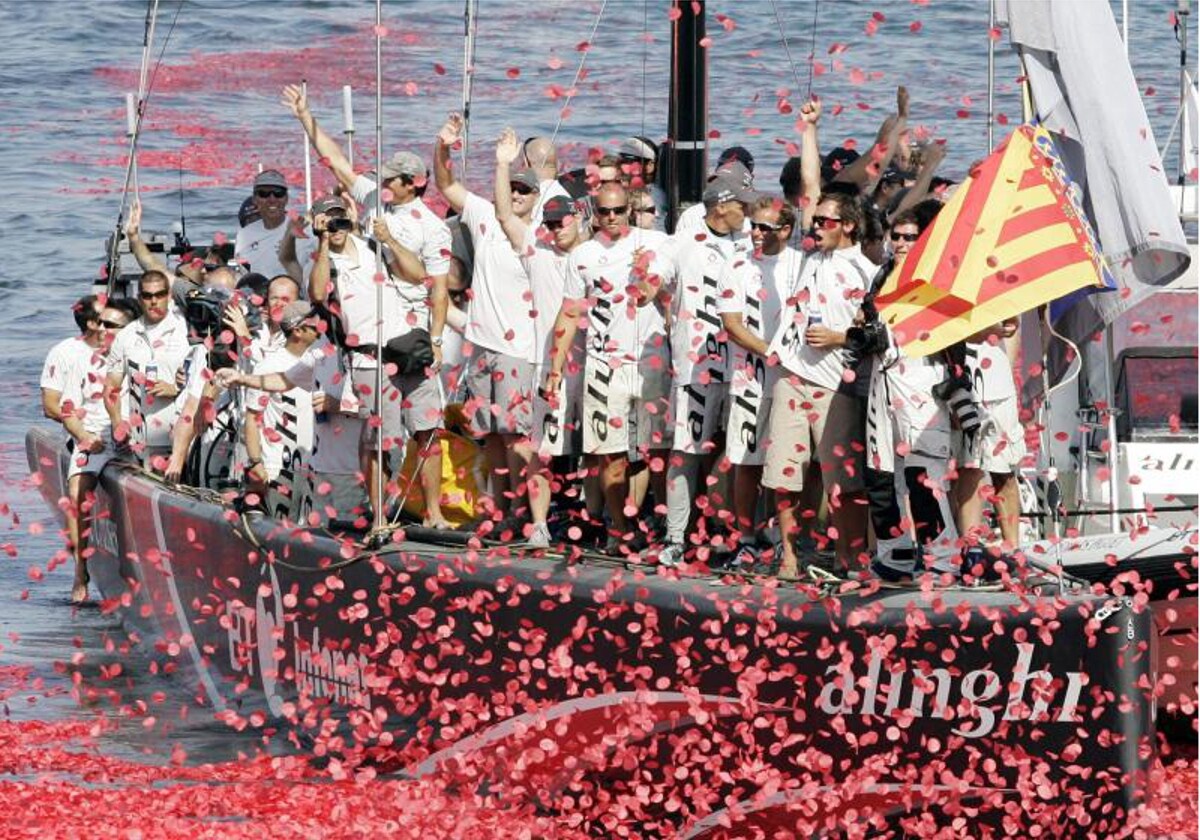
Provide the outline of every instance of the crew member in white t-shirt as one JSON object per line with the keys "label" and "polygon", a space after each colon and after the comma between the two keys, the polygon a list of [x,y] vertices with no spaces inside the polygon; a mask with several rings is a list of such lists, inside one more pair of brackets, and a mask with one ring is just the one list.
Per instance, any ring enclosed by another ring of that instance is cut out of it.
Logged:
{"label": "crew member in white t-shirt", "polygon": [[108,440],[110,421],[103,402],[108,350],[117,334],[131,319],[126,311],[112,307],[99,308],[97,296],[90,295],[75,303],[75,319],[83,334],[54,347],[48,357],[41,382],[44,408],[49,417],[52,411],[66,432],[69,457],[67,479],[67,497],[70,503],[66,510],[68,540],[75,559],[75,568],[71,596],[72,603],[81,603],[87,600],[89,577],[86,566],[89,496],[95,489],[99,474],[111,456]]}
{"label": "crew member in white t-shirt", "polygon": [[269,277],[290,273],[281,256],[285,238],[295,236],[287,217],[288,186],[286,177],[277,170],[269,169],[258,174],[253,182],[253,198],[261,219],[250,223],[238,231],[235,242],[234,258],[254,272]]}
{"label": "crew member in white t-shirt", "polygon": [[[440,130],[435,143],[434,168],[437,185],[451,207],[458,212],[474,243],[474,263],[465,339],[471,347],[465,380],[474,408],[470,421],[475,434],[482,437],[491,483],[492,500],[499,510],[510,517],[517,513],[511,502],[519,495],[520,477],[528,468],[533,453],[529,438],[532,428],[532,403],[536,333],[532,293],[528,275],[498,222],[493,203],[467,190],[450,169],[450,150],[461,139],[462,117],[452,113]],[[540,192],[539,178],[531,169],[510,171],[513,213],[528,225]]]}
{"label": "crew member in white t-shirt", "polygon": [[750,211],[753,253],[731,259],[719,282],[717,309],[733,350],[726,427],[726,454],[733,466],[732,496],[739,546],[733,562],[734,567],[749,565],[757,561],[755,517],[767,444],[767,424],[771,409],[771,393],[778,376],[778,366],[768,364],[769,341],[778,330],[782,311],[797,282],[803,255],[789,245],[797,217],[794,208],[774,196],[762,196]]}
{"label": "crew member in white t-shirt", "polygon": [[531,216],[530,227],[535,230],[542,225],[544,205],[553,198],[558,197],[569,200],[570,196],[565,188],[558,180],[558,166],[557,151],[549,138],[541,137],[530,137],[521,145],[521,156],[524,167],[532,170],[537,176],[539,182],[538,199]]}
{"label": "crew member in white t-shirt", "polygon": [[[403,446],[405,433],[417,441],[423,453],[437,451],[439,457],[425,458],[421,474],[421,485],[426,505],[426,526],[447,527],[440,509],[440,451],[436,431],[442,426],[442,397],[437,376],[428,376],[429,370],[385,375],[377,404],[375,390],[378,339],[377,296],[383,294],[382,343],[407,335],[416,327],[402,289],[404,282],[385,269],[381,284],[376,282],[376,256],[366,241],[351,232],[345,202],[335,195],[314,202],[313,230],[320,240],[309,284],[309,300],[323,304],[335,300],[329,308],[337,314],[345,338],[355,393],[369,413],[379,404],[380,428],[365,425],[363,443],[373,510],[380,510],[384,500],[377,498],[378,484],[373,474],[376,469],[387,471],[387,463],[379,465],[373,436],[382,434],[384,451]],[[392,257],[413,260],[413,254],[397,253]]]}
{"label": "crew member in white t-shirt", "polygon": [[740,233],[746,221],[746,209],[758,196],[733,173],[721,172],[706,185],[703,196],[705,211],[701,228],[674,237],[675,282],[672,295],[671,350],[674,379],[671,403],[673,430],[667,492],[667,543],[659,557],[663,564],[672,565],[682,560],[686,535],[691,521],[698,491],[722,450],[729,371],[729,348],[717,307],[719,281],[731,259],[747,254],[749,240]]}
{"label": "crew member in white t-shirt", "polygon": [[296,384],[288,390],[267,392],[254,389],[253,378],[289,371],[320,336],[320,320],[308,302],[300,301],[287,305],[281,320],[281,329],[286,338],[284,346],[269,352],[246,379],[251,386],[244,398],[245,415],[244,430],[247,459],[245,473],[249,488],[265,495],[268,512],[278,518],[291,518],[297,507],[296,502],[305,490],[305,466],[313,447],[313,410],[310,391]]}
{"label": "crew member in white t-shirt", "polygon": [[[710,182],[719,177],[738,180],[744,190],[754,191],[753,160],[743,147],[733,147],[724,151],[716,168],[707,180]],[[676,222],[674,233],[675,237],[704,232],[707,209],[702,201],[685,209],[679,216]],[[749,237],[748,221],[739,232],[742,236]]]}
{"label": "crew member in white t-shirt", "polygon": [[666,235],[629,226],[628,192],[619,184],[604,184],[595,197],[598,227],[591,239],[575,248],[569,257],[563,304],[553,330],[555,343],[544,391],[555,394],[562,381],[581,316],[586,312],[588,336],[584,369],[583,438],[584,454],[599,456],[602,485],[613,531],[606,548],[611,553],[630,550],[635,535],[624,510],[629,496],[627,471],[632,451],[649,460],[651,451],[661,454],[671,446],[667,414],[670,385],[670,355],[666,329],[667,287],[674,270]]}
{"label": "crew member in white t-shirt", "polygon": [[[623,141],[618,150],[618,157],[622,170],[627,172],[629,179],[628,186],[634,189],[643,189],[647,191],[654,212],[643,212],[644,216],[653,216],[652,228],[664,232],[668,206],[668,201],[664,190],[657,182],[659,148],[647,138],[634,136]],[[632,218],[636,226],[641,226],[635,214]]]}
{"label": "crew member in white t-shirt", "polygon": [[139,299],[143,309],[143,315],[119,333],[109,353],[105,403],[111,419],[113,442],[119,451],[130,450],[156,471],[164,471],[171,447],[171,431],[176,421],[178,409],[175,399],[180,390],[176,380],[190,349],[186,321],[171,309],[169,278],[164,272],[148,271],[142,275],[139,285]]}
{"label": "crew member in white t-shirt", "polygon": [[[1018,319],[1012,318],[973,336],[965,343],[965,367],[972,384],[972,395],[984,421],[974,441],[960,433],[956,434],[956,449],[959,469],[955,487],[960,532],[984,544],[980,531],[984,522],[985,496],[993,496],[1005,551],[1013,551],[1020,545],[1020,502],[1017,472],[1026,453],[1024,430],[1019,414],[1020,409],[1011,360],[1007,350],[1008,342],[1014,342],[1018,327]],[[989,479],[992,491],[986,489]]]}
{"label": "crew member in white t-shirt", "polygon": [[809,465],[815,455],[819,459],[824,487],[830,503],[839,561],[848,565],[866,547],[867,509],[863,495],[863,463],[865,422],[853,397],[837,392],[843,379],[845,330],[851,326],[878,268],[865,257],[857,243],[862,214],[855,198],[840,194],[822,195],[815,209],[813,237],[817,247],[802,263],[797,289],[791,294],[769,350],[778,357],[782,370],[773,390],[763,485],[776,491],[782,542],[781,577],[794,577],[798,572],[798,559],[792,542],[797,530],[797,512]]}
{"label": "crew member in white t-shirt", "polygon": [[[563,300],[568,261],[571,253],[582,241],[579,218],[571,201],[563,194],[554,196],[543,205],[540,225],[528,223],[514,212],[509,167],[517,158],[520,150],[514,130],[506,129],[499,138],[496,151],[495,202],[497,219],[530,279],[535,331],[535,382],[540,380],[548,370],[554,343],[554,326]],[[535,454],[527,484],[530,500],[532,529],[526,542],[533,548],[548,548],[550,537],[547,520],[551,499],[550,462],[552,458],[577,452],[571,443],[579,426],[579,412],[582,400],[582,353],[567,362],[567,376],[555,394],[536,394],[532,438]],[[525,155],[538,152],[540,137],[525,145]]]}

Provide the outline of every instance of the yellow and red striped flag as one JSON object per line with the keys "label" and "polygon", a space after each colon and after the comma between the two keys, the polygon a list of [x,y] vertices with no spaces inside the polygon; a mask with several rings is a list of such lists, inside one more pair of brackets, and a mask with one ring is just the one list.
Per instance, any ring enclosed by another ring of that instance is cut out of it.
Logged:
{"label": "yellow and red striped flag", "polygon": [[875,301],[881,317],[910,358],[932,354],[997,323],[1089,285],[1112,287],[1113,280],[1089,223],[1083,213],[1077,189],[1068,177],[1049,133],[1038,125],[1027,124],[1020,126],[972,172],[885,283]]}

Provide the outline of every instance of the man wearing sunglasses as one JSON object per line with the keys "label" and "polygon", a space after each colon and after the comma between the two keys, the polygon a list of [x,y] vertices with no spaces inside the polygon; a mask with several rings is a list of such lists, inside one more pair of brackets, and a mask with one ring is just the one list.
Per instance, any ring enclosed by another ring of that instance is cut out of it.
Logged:
{"label": "man wearing sunglasses", "polygon": [[[529,225],[514,213],[510,166],[518,158],[519,148],[513,129],[506,129],[497,142],[495,184],[496,216],[530,280],[535,331],[535,383],[547,372],[554,343],[554,327],[563,299],[569,254],[582,242],[580,220],[573,204],[566,195],[555,195],[543,204],[540,226],[531,219]],[[534,450],[528,482],[532,527],[527,543],[534,548],[547,548],[551,540],[547,520],[551,498],[550,465],[551,458],[578,453],[573,432],[579,429],[582,375],[570,375],[555,392],[535,394],[532,442]],[[568,362],[567,373],[581,372],[582,354],[578,353]],[[524,153],[529,154],[531,144],[527,142]],[[572,345],[572,354],[580,349]]]}
{"label": "man wearing sunglasses", "polygon": [[130,317],[125,311],[112,307],[102,307],[96,296],[90,295],[76,302],[75,319],[82,333],[55,346],[48,357],[41,383],[45,413],[62,424],[66,432],[69,457],[67,496],[71,503],[67,510],[67,530],[69,543],[76,562],[71,597],[73,603],[81,603],[87,599],[86,540],[88,496],[94,492],[99,474],[111,456],[107,443],[110,422],[103,401],[105,369],[108,350],[118,331],[124,327]]}
{"label": "man wearing sunglasses", "polygon": [[845,330],[850,327],[877,270],[857,244],[863,220],[857,199],[846,194],[822,194],[814,210],[812,237],[817,248],[805,258],[770,347],[782,366],[780,378],[774,386],[763,485],[776,491],[782,542],[781,577],[791,577],[798,573],[798,558],[793,543],[798,523],[797,512],[810,463],[815,455],[820,464],[824,487],[830,501],[839,562],[849,564],[865,546],[867,513],[862,484],[865,419],[856,398],[838,391],[843,382]]}
{"label": "man wearing sunglasses", "polygon": [[[517,509],[512,502],[521,495],[520,477],[528,468],[533,452],[529,441],[532,425],[536,328],[530,280],[499,221],[493,203],[469,191],[456,177],[450,167],[450,151],[461,139],[463,124],[461,115],[451,114],[440,130],[435,141],[434,168],[437,186],[469,232],[475,249],[465,341],[473,346],[466,367],[466,384],[474,410],[470,421],[474,433],[482,438],[491,482],[492,500],[509,521],[504,526],[516,530]],[[512,214],[528,226],[541,191],[538,174],[527,168],[508,172]]]}
{"label": "man wearing sunglasses", "polygon": [[[356,173],[340,145],[320,127],[300,86],[290,85],[283,89],[283,101],[302,125],[318,155],[353,201],[365,209],[364,230],[370,231],[400,257],[414,257],[389,261],[402,303],[401,317],[411,328],[428,330],[432,343],[436,367],[440,367],[448,299],[448,272],[452,244],[449,226],[424,201],[429,173],[421,157],[412,151],[398,151],[383,163],[379,175]],[[376,191],[382,189],[383,218],[386,223],[386,236],[375,220]]]}
{"label": "man wearing sunglasses", "polygon": [[277,170],[269,169],[258,174],[254,180],[252,197],[260,215],[260,219],[239,229],[235,242],[234,255],[236,260],[249,266],[250,270],[268,277],[289,273],[280,256],[281,248],[290,229],[287,218],[288,186],[285,176]]}
{"label": "man wearing sunglasses", "polygon": [[636,226],[664,231],[668,201],[664,190],[657,182],[658,147],[647,138],[634,136],[627,139],[620,145],[618,154],[622,168],[629,172],[630,185],[635,189],[645,190],[647,194],[646,202],[631,202],[635,210],[633,221]]}
{"label": "man wearing sunglasses", "polygon": [[789,202],[772,196],[763,196],[752,206],[751,237],[754,247],[751,255],[728,262],[720,280],[717,308],[733,349],[725,452],[734,466],[732,492],[739,541],[732,567],[748,566],[757,560],[755,519],[767,442],[767,422],[771,412],[771,393],[778,376],[778,366],[768,364],[768,343],[778,329],[783,308],[796,282],[804,255],[789,245],[797,219],[797,212]]}
{"label": "man wearing sunglasses", "polygon": [[630,499],[629,468],[631,452],[648,465],[654,452],[661,454],[671,446],[666,415],[670,384],[670,359],[665,316],[665,286],[674,273],[666,235],[629,226],[629,195],[621,184],[604,184],[595,195],[597,228],[593,237],[573,250],[569,257],[562,305],[553,330],[554,344],[544,391],[556,394],[564,375],[582,314],[587,313],[586,359],[584,365],[583,452],[599,459],[601,482],[612,529],[606,548],[612,554],[631,552],[638,541],[624,510]]}
{"label": "man wearing sunglasses", "polygon": [[113,344],[108,357],[105,402],[111,421],[113,440],[119,450],[131,449],[147,465],[162,472],[171,448],[171,430],[177,419],[176,397],[179,391],[175,380],[190,350],[187,323],[170,306],[169,276],[159,271],[148,271],[140,278],[138,295],[143,311],[142,316],[120,332]]}
{"label": "man wearing sunglasses", "polygon": [[719,280],[730,261],[747,257],[749,239],[739,236],[746,222],[746,208],[759,197],[739,175],[725,171],[712,178],[703,193],[704,217],[701,231],[675,236],[675,284],[672,297],[671,354],[674,377],[670,411],[673,419],[672,448],[667,487],[667,543],[660,555],[660,562],[671,566],[682,560],[685,539],[696,504],[698,490],[723,448],[725,410],[729,375],[729,347],[717,308]]}

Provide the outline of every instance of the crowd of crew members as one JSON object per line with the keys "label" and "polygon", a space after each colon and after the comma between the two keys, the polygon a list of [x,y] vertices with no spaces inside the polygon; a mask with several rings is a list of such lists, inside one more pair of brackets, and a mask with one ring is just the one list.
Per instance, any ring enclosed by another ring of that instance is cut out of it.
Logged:
{"label": "crowd of crew members", "polygon": [[[798,576],[805,552],[831,550],[842,569],[900,582],[926,570],[950,579],[984,574],[996,553],[984,509],[993,502],[1005,550],[1017,543],[1017,471],[1025,452],[1008,345],[1016,325],[1003,323],[935,357],[907,358],[875,316],[874,295],[940,210],[954,183],[934,177],[945,148],[909,142],[904,88],[868,154],[818,151],[819,102],[804,105],[802,147],[779,175],[780,195],[757,190],[751,152],[737,145],[721,153],[699,203],[682,211],[669,236],[655,143],[634,136],[573,174],[560,173],[555,148],[545,137],[520,141],[510,128],[497,139],[491,199],[467,189],[451,164],[463,120],[451,114],[435,137],[431,171],[415,151],[397,151],[375,172],[359,173],[312,113],[300,86],[288,86],[281,97],[338,183],[303,216],[289,215],[290,184],[276,169],[260,172],[242,211],[232,258],[218,246],[185,254],[173,269],[142,240],[140,206],[132,210],[125,234],[143,270],[135,300],[87,296],[74,307],[80,334],[53,347],[41,381],[44,411],[68,432],[71,543],[77,558],[73,599],[87,598],[86,501],[105,462],[119,454],[166,478],[223,490],[302,525],[365,529],[380,504],[390,517],[404,503],[427,529],[472,528],[484,537],[546,550],[562,543],[660,564],[763,568],[785,579]],[[425,200],[432,182],[450,208],[444,219]]]}

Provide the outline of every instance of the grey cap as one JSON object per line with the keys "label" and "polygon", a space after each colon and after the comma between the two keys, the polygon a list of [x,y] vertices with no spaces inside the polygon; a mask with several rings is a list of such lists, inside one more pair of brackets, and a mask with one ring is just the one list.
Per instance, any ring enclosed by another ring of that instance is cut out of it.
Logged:
{"label": "grey cap", "polygon": [[288,184],[285,176],[277,170],[273,169],[267,169],[257,175],[253,185],[255,188],[262,187],[272,187],[288,189]]}
{"label": "grey cap", "polygon": [[617,152],[620,156],[650,161],[656,160],[656,154],[652,147],[642,139],[635,137],[631,137],[622,142]]}
{"label": "grey cap", "polygon": [[511,171],[509,179],[510,183],[517,183],[525,185],[535,191],[540,191],[540,181],[537,174],[530,167]]}
{"label": "grey cap", "polygon": [[343,211],[347,210],[346,204],[343,198],[337,195],[328,195],[320,198],[313,202],[312,209],[313,214],[327,214],[330,210],[339,209]]}
{"label": "grey cap", "polygon": [[316,315],[311,303],[307,301],[297,300],[287,304],[282,311],[280,319],[280,328],[285,332],[291,332],[308,320]]}
{"label": "grey cap", "polygon": [[712,207],[718,204],[729,201],[737,201],[747,204],[753,203],[758,197],[758,193],[736,172],[724,171],[717,174],[709,181],[702,195],[703,202],[706,207]]}
{"label": "grey cap", "polygon": [[412,152],[406,151],[400,151],[392,155],[390,159],[383,163],[381,168],[382,180],[388,180],[405,175],[413,178],[428,177],[428,171],[425,164],[419,156]]}

